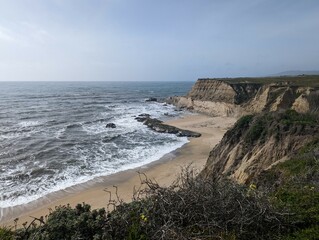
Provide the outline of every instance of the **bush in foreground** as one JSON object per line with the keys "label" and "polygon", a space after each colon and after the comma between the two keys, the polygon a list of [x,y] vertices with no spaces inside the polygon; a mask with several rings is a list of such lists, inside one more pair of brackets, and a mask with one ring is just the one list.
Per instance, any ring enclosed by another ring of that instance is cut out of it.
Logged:
{"label": "bush in foreground", "polygon": [[[168,188],[163,188],[154,183],[149,180],[145,181],[148,187],[144,191],[144,195],[145,199],[135,212],[147,217],[147,221],[143,224],[139,224],[141,230],[153,239],[272,239],[274,235],[278,235],[282,229],[284,220],[281,215],[275,212],[271,207],[267,200],[262,197],[258,196],[254,190],[225,181],[223,182],[215,182],[209,179],[196,178],[192,171],[185,171],[176,183]],[[121,214],[127,211],[118,207],[117,212]]]}
{"label": "bush in foreground", "polygon": [[60,206],[48,216],[46,223],[40,226],[17,231],[16,239],[96,239],[174,239],[277,239],[284,230],[285,218],[273,209],[266,199],[258,195],[253,188],[243,187],[230,182],[215,182],[209,179],[197,178],[192,171],[184,171],[176,182],[170,187],[161,187],[156,183],[150,180],[145,176],[142,182],[145,187],[134,194],[134,202],[126,203],[119,201],[110,200],[109,205],[114,205],[115,209],[107,214],[104,209],[92,211],[87,204],[81,204],[74,208],[67,206]]}
{"label": "bush in foreground", "polygon": [[0,239],[3,240],[14,240],[14,234],[10,228],[6,227],[0,227]]}

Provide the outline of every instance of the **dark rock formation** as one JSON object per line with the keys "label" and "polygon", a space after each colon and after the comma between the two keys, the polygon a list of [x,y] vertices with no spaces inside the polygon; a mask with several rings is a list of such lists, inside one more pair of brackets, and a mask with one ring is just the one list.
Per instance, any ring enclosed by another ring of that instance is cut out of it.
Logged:
{"label": "dark rock formation", "polygon": [[104,143],[108,143],[113,141],[120,137],[120,135],[115,135],[117,136],[107,136],[102,139],[103,144]]}
{"label": "dark rock formation", "polygon": [[139,114],[138,117],[144,117],[149,118],[150,116],[150,114],[142,113],[144,114]]}
{"label": "dark rock formation", "polygon": [[136,118],[135,116],[135,120],[137,120],[139,122],[143,122],[147,119],[151,117],[150,116],[149,114],[142,113],[144,114],[139,114]]}
{"label": "dark rock formation", "polygon": [[113,123],[108,123],[107,125],[106,123],[106,128],[116,128],[116,125]]}
{"label": "dark rock formation", "polygon": [[193,132],[188,130],[184,130],[176,127],[165,124],[161,121],[157,119],[155,119],[149,118],[145,120],[144,124],[155,131],[161,133],[167,133],[174,134],[181,137],[199,137],[202,135],[199,133]]}
{"label": "dark rock formation", "polygon": [[157,98],[153,97],[151,97],[145,100],[147,102],[157,102]]}
{"label": "dark rock formation", "polygon": [[151,129],[155,131],[160,133],[164,133],[175,134],[176,136],[183,137],[200,137],[201,135],[200,133],[192,132],[194,131],[185,130],[172,126],[165,124],[161,121],[157,119],[151,118],[149,116],[142,116],[140,115],[134,119],[138,120],[136,121],[142,122]]}

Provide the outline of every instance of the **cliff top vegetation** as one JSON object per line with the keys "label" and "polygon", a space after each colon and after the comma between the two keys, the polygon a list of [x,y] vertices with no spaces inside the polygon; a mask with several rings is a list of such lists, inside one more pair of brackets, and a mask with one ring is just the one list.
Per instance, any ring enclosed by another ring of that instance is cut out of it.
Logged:
{"label": "cliff top vegetation", "polygon": [[300,75],[296,76],[278,76],[270,77],[250,77],[228,78],[203,78],[198,80],[211,80],[222,81],[231,84],[247,83],[264,85],[265,84],[278,84],[294,86],[315,87],[319,87],[319,75]]}

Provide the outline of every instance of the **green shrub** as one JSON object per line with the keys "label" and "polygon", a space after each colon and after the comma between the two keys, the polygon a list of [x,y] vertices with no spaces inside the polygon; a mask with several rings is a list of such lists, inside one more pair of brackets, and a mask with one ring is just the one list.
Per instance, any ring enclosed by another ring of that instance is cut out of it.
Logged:
{"label": "green shrub", "polygon": [[1,227],[0,228],[0,239],[3,240],[14,240],[15,238],[14,239],[14,234],[10,228],[5,226]]}
{"label": "green shrub", "polygon": [[312,227],[306,229],[298,230],[293,233],[289,235],[284,237],[283,240],[312,240],[319,239],[319,225]]}
{"label": "green shrub", "polygon": [[294,110],[290,109],[287,109],[281,118],[281,122],[287,125],[297,124],[306,125],[310,125],[318,123],[318,119],[316,115],[314,114],[307,113],[303,114],[299,113]]}
{"label": "green shrub", "polygon": [[294,223],[297,227],[308,227],[319,223],[319,193],[317,188],[310,185],[300,186],[296,184],[292,184],[280,188],[275,192],[274,197],[275,200],[274,203],[277,207],[283,208],[287,210],[292,213],[293,213],[290,217],[290,222]]}
{"label": "green shrub", "polygon": [[319,239],[319,159],[317,159],[318,140],[314,140],[303,147],[300,152],[290,159],[278,164],[260,175],[258,184],[263,191],[269,191],[269,196],[273,205],[281,211],[289,213],[287,216],[287,221],[290,225],[290,233],[282,239]]}
{"label": "green shrub", "polygon": [[299,154],[313,153],[314,151],[318,151],[319,149],[319,138],[318,138],[314,140],[305,145],[300,151]]}
{"label": "green shrub", "polygon": [[236,122],[236,123],[234,127],[235,128],[247,128],[252,120],[254,116],[252,115],[246,115],[242,117]]}
{"label": "green shrub", "polygon": [[31,239],[38,240],[43,239],[47,240],[66,239],[103,239],[103,228],[105,224],[106,218],[106,212],[104,209],[96,210],[91,211],[90,205],[84,203],[82,204],[78,204],[74,209],[69,206],[59,206],[53,211],[49,215],[47,221],[44,225],[37,227],[32,228],[20,232],[20,236],[24,236],[23,240],[24,239]]}
{"label": "green shrub", "polygon": [[252,143],[258,140],[263,140],[267,133],[267,122],[262,118],[257,118],[256,121],[254,121],[249,129],[245,138],[246,142],[251,143]]}

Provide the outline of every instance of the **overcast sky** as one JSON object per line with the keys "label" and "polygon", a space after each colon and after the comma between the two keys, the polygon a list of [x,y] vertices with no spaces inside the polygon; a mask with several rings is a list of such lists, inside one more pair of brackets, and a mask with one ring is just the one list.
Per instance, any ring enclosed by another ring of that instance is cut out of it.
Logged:
{"label": "overcast sky", "polygon": [[193,81],[200,77],[260,76],[290,70],[319,70],[319,0],[85,0],[0,0],[0,80],[5,81],[75,81],[166,80]]}

